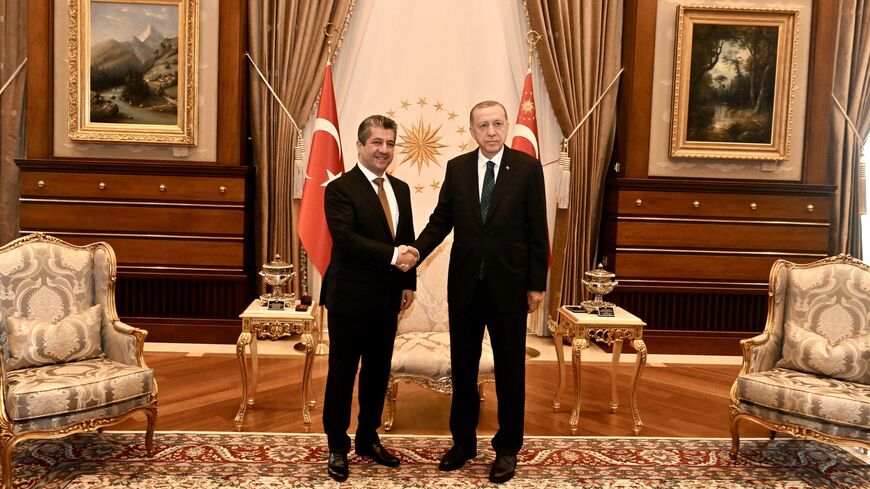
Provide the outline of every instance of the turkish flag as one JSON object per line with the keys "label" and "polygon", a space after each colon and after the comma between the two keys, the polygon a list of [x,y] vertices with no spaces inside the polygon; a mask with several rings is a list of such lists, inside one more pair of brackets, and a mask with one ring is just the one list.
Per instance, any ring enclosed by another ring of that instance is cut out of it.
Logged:
{"label": "turkish flag", "polygon": [[312,140],[299,213],[298,232],[302,243],[315,267],[323,276],[329,264],[332,245],[332,239],[326,223],[324,204],[325,187],[344,172],[335,98],[330,64],[326,68]]}
{"label": "turkish flag", "polygon": [[[530,67],[526,74],[516,122],[514,137],[511,144],[511,148],[520,151],[524,152],[536,159],[540,160],[536,114],[536,109],[533,89],[531,67]],[[548,251],[548,267],[551,263],[551,255]]]}
{"label": "turkish flag", "polygon": [[540,159],[540,155],[538,143],[538,137],[535,100],[533,90],[531,67],[526,73],[524,85],[518,112],[515,130],[515,134],[510,148],[524,152],[536,159]]}

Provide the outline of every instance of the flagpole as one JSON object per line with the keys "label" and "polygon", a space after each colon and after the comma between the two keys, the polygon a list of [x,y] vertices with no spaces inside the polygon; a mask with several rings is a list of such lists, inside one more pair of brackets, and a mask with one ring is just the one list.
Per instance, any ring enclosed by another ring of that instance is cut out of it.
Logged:
{"label": "flagpole", "polygon": [[[538,43],[542,36],[533,29],[527,32],[525,41],[528,45],[528,69],[530,73],[533,63],[533,55],[536,44]],[[541,355],[541,352],[535,348],[526,346],[525,353],[525,358],[535,358]],[[539,305],[539,310],[530,314],[541,314],[543,308],[543,304]]]}
{"label": "flagpole", "polygon": [[[324,312],[325,306],[321,305],[318,309],[319,319],[317,322],[319,331],[317,338],[317,342],[314,348],[314,354],[320,356],[329,354],[329,341],[325,339],[324,332],[325,314]],[[334,53],[334,47],[332,41],[333,34],[330,30],[334,31],[338,29],[332,27],[332,22],[328,22],[323,26],[323,30],[327,43],[327,70],[332,62],[332,57]],[[305,351],[305,345],[300,341],[293,346],[295,350],[301,352]],[[304,245],[302,247],[303,253],[305,250]],[[339,146],[339,155],[341,150]],[[321,98],[323,94],[321,90]]]}

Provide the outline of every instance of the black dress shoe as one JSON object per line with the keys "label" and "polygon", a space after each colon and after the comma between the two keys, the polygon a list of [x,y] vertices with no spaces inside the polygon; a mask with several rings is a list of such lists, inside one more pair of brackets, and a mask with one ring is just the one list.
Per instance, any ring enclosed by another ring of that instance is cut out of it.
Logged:
{"label": "black dress shoe", "polygon": [[514,477],[516,469],[517,458],[516,455],[497,455],[492,465],[489,476],[489,480],[494,483],[504,483]]}
{"label": "black dress shoe", "polygon": [[470,448],[470,449],[460,445],[453,445],[443,456],[439,464],[439,470],[444,471],[452,471],[461,468],[467,461],[476,457],[476,447]]}
{"label": "black dress shoe", "polygon": [[357,455],[368,457],[373,459],[377,463],[389,467],[396,467],[400,465],[400,460],[380,443],[376,443],[369,445],[357,446],[355,450]]}
{"label": "black dress shoe", "polygon": [[349,473],[347,453],[341,452],[330,452],[328,460],[328,473],[331,478],[338,482],[342,482],[348,479]]}

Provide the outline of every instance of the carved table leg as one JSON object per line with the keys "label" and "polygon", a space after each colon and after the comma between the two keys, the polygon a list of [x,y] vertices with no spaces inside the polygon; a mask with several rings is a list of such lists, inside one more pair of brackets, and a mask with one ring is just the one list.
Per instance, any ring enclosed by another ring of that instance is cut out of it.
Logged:
{"label": "carved table leg", "polygon": [[633,430],[635,435],[639,434],[643,424],[639,415],[636,399],[636,390],[647,359],[647,347],[642,339],[638,338],[632,341],[632,345],[637,352],[637,357],[633,381],[631,391],[631,409],[634,421],[634,426]]}
{"label": "carved table leg", "polygon": [[579,423],[581,403],[581,356],[582,350],[588,346],[588,342],[587,338],[588,332],[582,330],[575,338],[573,342],[572,353],[572,363],[574,371],[575,396],[573,409],[570,420],[570,424],[572,433],[576,432]]}
{"label": "carved table leg", "polygon": [[623,342],[622,338],[613,342],[611,377],[611,403],[610,405],[612,413],[616,413],[619,405],[617,384],[619,363]]}
{"label": "carved table leg", "polygon": [[307,429],[311,424],[309,397],[309,384],[314,358],[314,348],[313,339],[310,332],[304,332],[301,336],[301,341],[305,348],[305,361],[303,373],[302,398],[303,422]]}
{"label": "carved table leg", "polygon": [[557,385],[555,393],[551,403],[552,404],[553,412],[558,412],[561,406],[559,400],[559,396],[563,387],[564,381],[563,372],[564,360],[563,341],[564,335],[560,332],[554,332],[553,337],[557,359]]}
{"label": "carved table leg", "polygon": [[247,362],[245,356],[246,347],[251,341],[251,332],[242,332],[238,339],[236,352],[240,367],[242,384],[242,396],[240,406],[234,421],[236,426],[237,430],[241,430],[243,421],[248,405],[248,383]]}
{"label": "carved table leg", "polygon": [[258,364],[258,353],[257,349],[258,341],[257,335],[255,332],[251,337],[249,348],[250,348],[252,371],[251,387],[250,394],[248,401],[249,406],[253,406],[254,402],[254,397],[256,394],[258,386],[259,371]]}

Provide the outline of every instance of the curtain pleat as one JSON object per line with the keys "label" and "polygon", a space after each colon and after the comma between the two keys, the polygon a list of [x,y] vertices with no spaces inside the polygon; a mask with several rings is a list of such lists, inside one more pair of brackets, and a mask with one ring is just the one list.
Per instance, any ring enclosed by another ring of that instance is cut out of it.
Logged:
{"label": "curtain pleat", "polygon": [[[249,48],[250,54],[300,127],[305,124],[318,96],[327,59],[327,44],[323,26],[329,23],[340,30],[333,38],[335,46],[352,11],[354,0],[340,0],[311,2],[303,0],[253,0],[248,3],[249,25]],[[300,270],[298,258],[299,246],[296,230],[296,215],[299,205],[292,200],[294,153],[298,137],[295,129],[253,69],[249,73],[250,87],[252,144],[256,168],[255,227],[257,264],[270,260],[273,254],[279,254],[287,261],[292,261],[296,270]],[[298,275],[295,280],[295,286],[298,291]]]}
{"label": "curtain pleat", "polygon": [[[621,69],[623,0],[574,0],[566,1],[526,0],[532,28],[543,34],[539,55],[548,93],[563,134],[570,134]],[[556,217],[550,288],[550,317],[554,318],[560,304],[580,302],[584,296],[581,280],[585,271],[594,266],[601,224],[604,182],[612,151],[615,131],[617,90],[613,89],[605,98],[590,118],[569,143],[569,154],[572,158],[569,209],[558,209]]]}
{"label": "curtain pleat", "polygon": [[[0,96],[0,246],[16,238],[19,231],[18,170],[14,160],[24,156],[25,148],[25,92],[27,67],[24,68]],[[0,32],[3,40],[0,49],[0,88],[6,83],[26,57],[27,28],[26,2],[19,0],[0,0]]]}
{"label": "curtain pleat", "polygon": [[[870,134],[870,67],[870,3],[863,0],[843,0],[840,6],[840,23],[834,79],[833,95],[846,110],[845,116],[838,108],[834,108],[833,138],[829,154],[832,160],[842,162],[835,166],[836,180],[839,185],[834,222],[837,233],[837,247],[839,252],[862,258],[861,215],[864,211],[864,174],[861,161],[862,143]],[[858,135],[849,126],[846,117],[855,125]]]}

